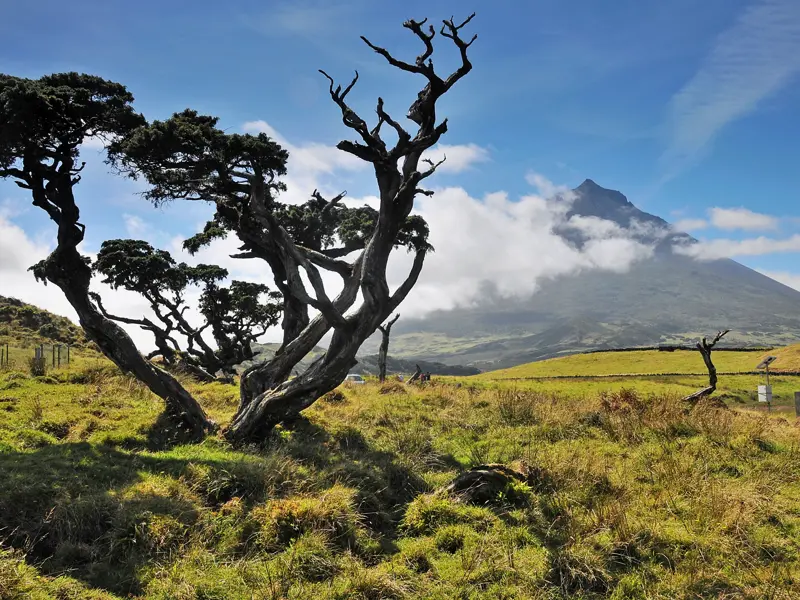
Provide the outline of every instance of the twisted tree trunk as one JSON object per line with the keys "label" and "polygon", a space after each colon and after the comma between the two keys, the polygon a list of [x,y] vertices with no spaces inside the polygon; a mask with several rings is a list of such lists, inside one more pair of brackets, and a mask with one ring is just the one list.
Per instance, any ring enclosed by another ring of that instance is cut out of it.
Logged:
{"label": "twisted tree trunk", "polygon": [[[334,389],[343,382],[349,371],[357,362],[355,355],[362,344],[367,339],[406,296],[416,282],[421,271],[426,251],[422,249],[417,252],[413,267],[405,282],[390,296],[373,296],[367,291],[364,302],[355,314],[347,318],[345,326],[334,328],[334,334],[326,354],[318,359],[300,376],[275,386],[251,398],[246,404],[240,401],[239,409],[225,432],[226,437],[233,443],[247,443],[261,440],[279,423],[292,420],[322,396]],[[365,271],[361,279],[363,292],[365,283],[370,288],[376,274],[385,268],[391,248],[391,241],[380,249],[377,244],[369,246],[364,259]],[[321,337],[327,329],[325,320],[320,314],[304,333],[287,348],[288,353],[295,347],[298,353],[317,343],[311,332],[316,323],[319,328],[315,333]],[[357,278],[347,282],[337,301],[343,304],[355,295]]]}
{"label": "twisted tree trunk", "polygon": [[373,320],[353,322],[354,328],[346,332],[337,330],[326,354],[315,361],[304,373],[293,379],[282,383],[256,396],[245,406],[241,406],[225,433],[228,439],[239,444],[260,440],[277,424],[294,419],[320,397],[336,388],[346,377],[350,369],[357,363],[355,356],[363,341],[374,332],[377,325]]}
{"label": "twisted tree trunk", "polygon": [[145,384],[154,393],[165,401],[167,413],[188,429],[198,438],[215,428],[215,424],[208,419],[201,406],[181,384],[168,373],[158,368],[142,356],[127,333],[113,321],[103,316],[90,299],[89,292],[91,269],[74,247],[58,248],[37,268],[37,277],[43,276],[61,289],[78,315],[80,323],[88,338],[96,343],[104,355],[124,372],[130,373]]}

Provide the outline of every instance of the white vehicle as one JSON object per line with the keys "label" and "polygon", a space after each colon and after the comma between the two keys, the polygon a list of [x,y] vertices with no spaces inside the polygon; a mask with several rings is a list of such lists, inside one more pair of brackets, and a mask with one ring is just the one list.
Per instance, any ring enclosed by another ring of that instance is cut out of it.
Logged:
{"label": "white vehicle", "polygon": [[346,382],[356,384],[363,384],[366,382],[365,381],[361,375],[357,374],[348,374],[345,380]]}

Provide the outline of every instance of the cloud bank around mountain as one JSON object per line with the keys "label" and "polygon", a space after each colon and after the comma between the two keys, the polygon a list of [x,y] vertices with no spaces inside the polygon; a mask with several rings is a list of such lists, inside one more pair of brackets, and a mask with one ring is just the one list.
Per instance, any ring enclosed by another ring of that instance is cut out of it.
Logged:
{"label": "cloud bank around mountain", "polygon": [[[603,219],[572,217],[568,224],[580,228],[586,240],[579,248],[558,235],[557,230],[568,222],[566,215],[573,199],[572,192],[533,172],[526,175],[532,192],[516,199],[501,190],[477,198],[461,187],[436,187],[436,175],[430,179],[435,196],[419,198],[414,212],[429,221],[434,252],[428,256],[420,280],[401,308],[405,316],[421,317],[435,310],[478,303],[487,286],[502,296],[520,297],[534,293],[542,280],[596,269],[619,273],[651,255],[654,249],[638,240],[635,233]],[[58,289],[36,282],[27,268],[47,255],[55,244],[38,242],[14,222],[13,214],[0,213],[0,278],[3,282],[3,292],[75,320],[75,314]],[[356,176],[368,182],[372,176],[363,163],[332,146],[314,143],[292,144],[264,121],[245,124],[245,131],[268,133],[289,150],[290,157],[284,202],[303,203],[314,188],[324,190],[337,175]],[[117,237],[133,236],[166,247],[178,261],[216,263],[229,269],[232,278],[272,284],[269,268],[262,261],[231,259],[240,244],[234,236],[216,241],[193,257],[182,249],[183,238],[170,232],[170,223],[153,214],[152,219],[145,214],[121,214]],[[489,151],[474,144],[438,146],[428,153],[432,159],[448,156],[441,171],[455,173],[478,167],[491,160]],[[130,317],[153,316],[146,302],[135,293],[111,289],[95,280],[92,287],[102,295],[108,311]],[[396,288],[407,276],[413,256],[401,249],[393,254],[388,270],[389,285]],[[152,347],[150,336],[136,327],[125,326],[143,349]],[[337,293],[342,286],[336,275],[324,274],[330,295]],[[345,198],[347,205],[378,204],[377,197]],[[191,290],[187,298],[194,306],[199,290]],[[279,339],[279,329],[269,332],[267,339]],[[99,248],[84,248],[90,256]],[[42,225],[51,225],[42,213]]]}

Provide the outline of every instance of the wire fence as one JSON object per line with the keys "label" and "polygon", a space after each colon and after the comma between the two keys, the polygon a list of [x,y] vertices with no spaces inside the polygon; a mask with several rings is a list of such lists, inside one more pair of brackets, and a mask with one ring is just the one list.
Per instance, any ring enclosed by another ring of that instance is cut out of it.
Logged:
{"label": "wire fence", "polygon": [[16,366],[16,362],[21,358],[24,360],[27,354],[27,361],[33,369],[34,365],[39,371],[49,367],[55,369],[67,366],[71,363],[72,355],[71,345],[67,344],[40,344],[32,348],[23,349],[10,347],[8,343],[0,344],[0,368],[10,368]]}

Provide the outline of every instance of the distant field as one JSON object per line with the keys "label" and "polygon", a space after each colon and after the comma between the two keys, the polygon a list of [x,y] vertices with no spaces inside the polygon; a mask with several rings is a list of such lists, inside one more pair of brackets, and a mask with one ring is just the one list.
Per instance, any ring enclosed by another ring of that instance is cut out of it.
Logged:
{"label": "distant field", "polygon": [[[705,366],[699,352],[681,351],[668,352],[653,350],[644,351],[580,354],[529,363],[510,368],[485,373],[475,377],[484,380],[569,376],[631,375],[676,373],[687,374],[706,374]],[[719,372],[752,372],[757,365],[767,354],[779,357],[771,369],[775,371],[800,371],[800,344],[772,350],[768,353],[752,352],[733,352],[721,350],[715,351],[713,355],[714,362]]]}
{"label": "distant field", "polygon": [[[686,395],[707,385],[707,373],[699,353],[688,351],[665,352],[650,350],[644,351],[581,354],[530,363],[507,369],[487,372],[476,376],[456,379],[464,384],[492,388],[507,388],[528,389],[574,397],[594,397],[603,392],[616,392],[624,388],[633,389],[643,395],[672,394]],[[800,377],[793,375],[779,375],[780,371],[800,371],[800,344],[774,350],[767,353],[717,351],[712,355],[720,376],[716,395],[724,398],[731,408],[766,412],[767,406],[757,401],[757,386],[764,383],[764,376],[756,374],[726,374],[752,371],[765,355],[778,356],[773,368],[776,374],[769,379],[773,389],[772,412],[776,415],[794,417],[794,391],[800,391]]]}
{"label": "distant field", "polygon": [[[480,388],[533,390],[576,398],[592,398],[603,392],[617,392],[622,389],[634,390],[644,396],[667,394],[687,395],[706,386],[708,382],[707,376],[697,375],[669,376],[647,376],[641,375],[564,379],[548,378],[514,380],[508,379],[489,379],[486,375],[458,378],[448,378],[466,385],[478,384]],[[723,398],[730,408],[767,412],[767,405],[757,402],[757,386],[763,383],[763,377],[756,375],[720,375],[716,396]],[[794,391],[800,391],[800,376],[777,375],[769,379],[773,389],[772,412],[776,415],[794,417]]]}

